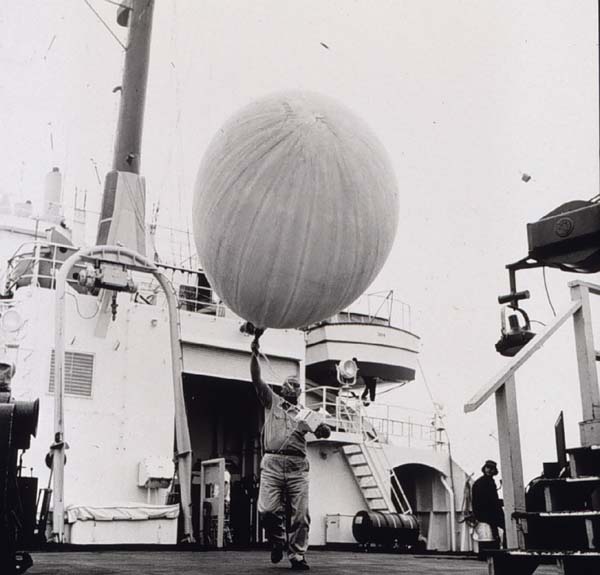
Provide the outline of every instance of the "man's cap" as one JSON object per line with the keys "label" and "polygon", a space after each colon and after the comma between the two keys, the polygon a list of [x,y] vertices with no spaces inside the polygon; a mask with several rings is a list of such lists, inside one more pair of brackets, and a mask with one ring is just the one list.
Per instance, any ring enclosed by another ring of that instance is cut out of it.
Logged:
{"label": "man's cap", "polygon": [[485,468],[490,468],[495,470],[498,471],[497,464],[495,461],[491,460],[486,460],[483,466],[482,467],[482,472],[483,472]]}
{"label": "man's cap", "polygon": [[292,386],[296,386],[300,385],[300,383],[298,377],[294,375],[287,376],[283,383],[284,385],[287,384]]}
{"label": "man's cap", "polygon": [[300,384],[298,377],[294,375],[289,375],[284,381],[282,385],[282,389],[287,388],[290,392],[294,393],[296,397],[299,397],[301,393]]}

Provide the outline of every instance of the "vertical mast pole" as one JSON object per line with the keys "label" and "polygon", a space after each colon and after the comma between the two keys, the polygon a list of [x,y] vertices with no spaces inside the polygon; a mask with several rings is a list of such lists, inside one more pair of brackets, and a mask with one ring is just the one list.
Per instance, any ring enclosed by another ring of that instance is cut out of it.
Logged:
{"label": "vertical mast pole", "polygon": [[124,68],[121,99],[113,163],[113,170],[140,174],[141,147],[145,102],[146,96],[154,0],[132,0],[129,12],[129,33]]}

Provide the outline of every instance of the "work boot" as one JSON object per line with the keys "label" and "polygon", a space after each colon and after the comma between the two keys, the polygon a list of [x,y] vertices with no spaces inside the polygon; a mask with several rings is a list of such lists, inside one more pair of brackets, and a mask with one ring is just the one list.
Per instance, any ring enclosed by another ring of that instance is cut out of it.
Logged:
{"label": "work boot", "polygon": [[291,570],[295,570],[299,571],[304,570],[309,570],[310,568],[305,559],[300,560],[292,559],[291,560]]}
{"label": "work boot", "polygon": [[283,556],[283,548],[282,544],[278,543],[274,543],[271,550],[271,562],[275,564],[275,563],[279,563],[282,560]]}

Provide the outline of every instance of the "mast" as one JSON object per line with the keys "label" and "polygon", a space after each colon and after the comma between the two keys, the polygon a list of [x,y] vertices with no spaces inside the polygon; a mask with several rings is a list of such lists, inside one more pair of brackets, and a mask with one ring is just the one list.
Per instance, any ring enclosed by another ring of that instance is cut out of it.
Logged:
{"label": "mast", "polygon": [[[97,245],[121,244],[140,253],[145,255],[145,190],[144,179],[140,176],[141,154],[144,113],[147,86],[154,0],[129,0],[127,4],[120,7],[117,18],[118,24],[129,27],[121,91],[121,99],[117,126],[112,169],[106,176],[96,240]],[[135,226],[130,225],[133,220]]]}
{"label": "mast", "polygon": [[148,74],[154,0],[132,0],[131,7],[128,11],[128,18],[119,21],[128,22],[130,28],[125,58],[120,106],[112,170],[140,174],[141,147]]}

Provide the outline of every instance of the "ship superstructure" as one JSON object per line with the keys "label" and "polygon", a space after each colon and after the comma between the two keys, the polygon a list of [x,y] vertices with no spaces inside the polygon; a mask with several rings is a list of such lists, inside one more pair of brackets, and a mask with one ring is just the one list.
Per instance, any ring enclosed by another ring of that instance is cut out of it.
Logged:
{"label": "ship superstructure", "polygon": [[[245,321],[223,305],[200,267],[166,264],[156,254],[150,262],[144,254],[146,239],[145,179],[139,174],[143,108],[152,7],[151,0],[137,0],[119,8],[119,23],[132,26],[126,60],[122,102],[113,170],[107,174],[96,243],[110,246],[81,250],[86,213],[76,209],[74,221],[68,223],[62,215],[60,171],[54,169],[47,179],[47,193],[41,209],[26,202],[15,207],[0,201],[0,348],[16,366],[13,393],[17,399],[40,399],[38,436],[22,460],[21,473],[36,477],[41,490],[36,537],[61,543],[94,544],[199,542],[203,546],[252,545],[264,540],[256,503],[260,476],[262,412],[251,385],[249,368],[251,333]],[[354,543],[357,512],[367,511],[395,523],[397,517],[415,517],[420,527],[420,545],[442,550],[469,548],[470,540],[459,516],[465,474],[451,458],[436,414],[407,414],[407,406],[391,407],[378,400],[366,408],[356,389],[335,375],[338,364],[356,357],[361,376],[377,379],[379,391],[402,384],[414,385],[419,340],[410,323],[410,308],[389,294],[378,295],[306,329],[267,330],[260,343],[266,359],[262,378],[276,389],[288,374],[299,376],[306,406],[322,412],[333,431],[329,440],[309,439],[311,545]],[[406,521],[415,532],[416,521]]]}
{"label": "ship superstructure", "polygon": [[[383,399],[366,408],[360,398],[361,389],[341,386],[335,376],[335,366],[342,358],[357,357],[362,373],[379,378],[378,391],[414,379],[419,340],[408,324],[408,307],[386,295],[367,298],[386,305],[374,313],[348,310],[306,330],[267,330],[261,343],[268,360],[263,370],[265,380],[276,388],[290,372],[297,374],[305,387],[305,405],[325,411],[333,432],[329,440],[310,440],[312,544],[352,543],[352,517],[362,509],[399,513],[412,511],[420,521],[421,531],[430,548],[457,549],[460,532],[456,509],[460,508],[464,473],[451,461],[436,416],[385,405]],[[134,293],[120,293],[107,309],[102,309],[102,294],[85,293],[77,274],[84,266],[75,267],[68,282],[65,323],[65,378],[64,419],[66,443],[65,494],[68,540],[75,542],[176,542],[176,513],[168,500],[179,479],[173,483],[174,405],[168,318],[164,296],[153,277],[133,274],[137,287]],[[200,540],[200,486],[203,461],[223,460],[230,486],[229,541],[244,545],[262,540],[256,507],[256,489],[259,478],[261,411],[250,382],[249,355],[251,338],[244,330],[245,322],[220,303],[201,270],[158,264],[177,292],[184,393],[193,456],[192,501],[195,538]],[[8,250],[2,306],[3,348],[18,366],[13,390],[18,398],[40,398],[39,436],[23,461],[29,473],[39,478],[39,486],[47,486],[50,472],[45,462],[54,434],[54,353],[56,277],[67,256],[75,253],[64,227],[49,225],[50,230]],[[32,230],[41,224],[30,217],[11,214],[4,220]],[[393,305],[404,323],[393,324],[389,306]],[[13,235],[12,227],[3,226],[3,234]]]}

